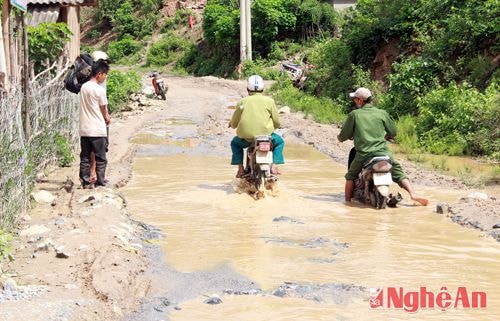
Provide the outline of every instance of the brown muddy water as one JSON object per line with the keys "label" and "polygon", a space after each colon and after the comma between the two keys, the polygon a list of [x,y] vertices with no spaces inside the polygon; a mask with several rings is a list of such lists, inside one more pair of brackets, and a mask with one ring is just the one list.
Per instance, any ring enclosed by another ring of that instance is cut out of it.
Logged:
{"label": "brown muddy water", "polygon": [[407,154],[401,153],[398,145],[391,144],[391,149],[396,156],[400,158],[404,158],[419,164],[426,168],[458,177],[472,186],[488,185],[496,193],[500,192],[498,186],[500,183],[500,164],[479,159],[474,159],[470,157],[460,156],[455,156],[435,155],[426,153],[414,154]]}
{"label": "brown muddy water", "polygon": [[[481,238],[478,231],[466,229],[435,213],[436,202],[454,201],[466,192],[416,186],[421,195],[432,200],[429,207],[413,206],[405,192],[403,203],[396,209],[376,210],[361,206],[346,207],[343,202],[344,166],[335,163],[309,146],[290,143],[285,147],[286,164],[281,166],[282,176],[279,182],[279,195],[256,201],[248,195],[235,192],[235,168],[229,165],[229,155],[218,156],[189,151],[198,142],[170,144],[167,135],[163,143],[135,137],[138,144],[156,144],[156,152],[139,153],[133,165],[133,178],[123,190],[134,218],[158,227],[166,237],[155,241],[163,251],[168,268],[186,274],[215,270],[221,266],[226,266],[258,285],[259,291],[242,295],[228,291],[201,292],[196,296],[176,302],[178,309],[169,311],[167,318],[171,320],[442,320],[497,320],[500,313],[500,289],[497,284],[500,273],[500,244],[489,238]],[[403,287],[404,292],[417,291],[422,285],[437,295],[444,286],[454,296],[458,287],[464,286],[469,291],[482,291],[487,293],[487,308],[480,309],[447,308],[444,312],[439,308],[420,309],[415,314],[392,308],[370,309],[369,288]],[[209,305],[204,302],[214,292],[222,298],[222,304]],[[164,144],[177,145],[175,152],[165,154]]]}

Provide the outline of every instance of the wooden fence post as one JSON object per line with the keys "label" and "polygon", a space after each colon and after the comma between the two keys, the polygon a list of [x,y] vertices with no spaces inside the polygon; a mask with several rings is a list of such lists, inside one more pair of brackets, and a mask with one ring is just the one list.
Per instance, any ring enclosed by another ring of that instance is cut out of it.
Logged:
{"label": "wooden fence post", "polygon": [[22,25],[24,42],[24,46],[23,50],[24,54],[23,71],[23,78],[24,98],[23,105],[24,123],[25,139],[28,143],[31,133],[31,126],[29,108],[30,89],[29,86],[29,58],[28,37],[27,28],[28,30],[27,21],[27,13],[23,11],[22,18]]}

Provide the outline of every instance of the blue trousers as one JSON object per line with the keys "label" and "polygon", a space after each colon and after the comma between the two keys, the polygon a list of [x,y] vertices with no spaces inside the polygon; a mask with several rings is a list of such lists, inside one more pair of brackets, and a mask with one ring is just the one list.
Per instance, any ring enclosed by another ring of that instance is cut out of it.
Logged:
{"label": "blue trousers", "polygon": [[[232,139],[231,144],[232,155],[231,164],[234,165],[238,165],[243,164],[243,149],[249,147],[251,143],[244,139],[243,139],[236,136]],[[277,134],[273,133],[271,134],[273,146],[273,164],[284,164],[284,155],[283,157],[284,142],[283,138]]]}

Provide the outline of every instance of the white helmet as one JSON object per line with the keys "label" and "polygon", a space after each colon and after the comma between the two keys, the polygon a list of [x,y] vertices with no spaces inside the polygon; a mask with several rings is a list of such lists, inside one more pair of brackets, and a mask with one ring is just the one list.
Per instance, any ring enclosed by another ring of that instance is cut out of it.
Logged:
{"label": "white helmet", "polygon": [[94,51],[91,56],[92,56],[93,60],[96,61],[101,60],[108,61],[109,59],[108,55],[104,52],[102,51]]}
{"label": "white helmet", "polygon": [[249,77],[247,83],[247,89],[250,91],[263,91],[264,87],[264,82],[261,76],[257,75],[253,75]]}

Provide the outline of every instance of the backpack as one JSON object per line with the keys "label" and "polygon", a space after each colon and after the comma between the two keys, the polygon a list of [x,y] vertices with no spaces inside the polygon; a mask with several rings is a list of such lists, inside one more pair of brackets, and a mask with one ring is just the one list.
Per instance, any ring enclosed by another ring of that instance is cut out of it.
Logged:
{"label": "backpack", "polygon": [[69,71],[65,80],[65,88],[70,92],[78,94],[80,91],[82,85],[89,80],[92,71],[93,59],[91,55],[83,51],[75,60],[73,64],[69,69]]}

